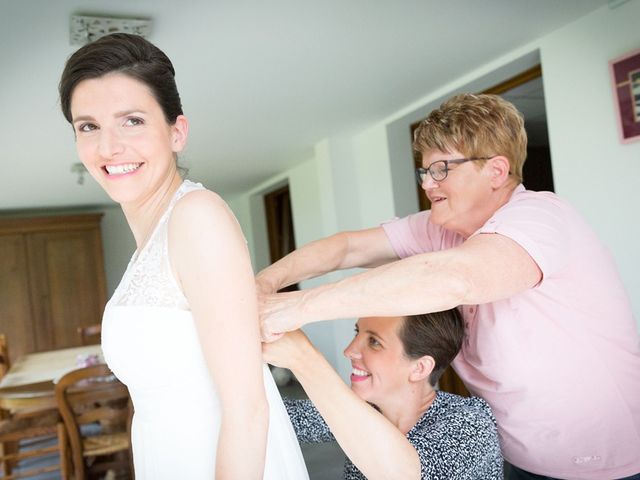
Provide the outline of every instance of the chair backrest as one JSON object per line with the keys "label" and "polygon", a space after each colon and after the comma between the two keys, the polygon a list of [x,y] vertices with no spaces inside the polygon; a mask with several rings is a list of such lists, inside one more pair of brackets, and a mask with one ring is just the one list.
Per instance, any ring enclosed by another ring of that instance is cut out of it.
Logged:
{"label": "chair backrest", "polygon": [[101,340],[101,324],[93,324],[95,325],[81,326],[77,328],[77,333],[80,345],[89,345],[100,344]]}
{"label": "chair backrest", "polygon": [[[72,461],[75,477],[80,480],[84,479],[86,470],[85,457],[103,455],[111,452],[99,449],[92,451],[88,445],[97,443],[84,441],[88,438],[95,440],[105,439],[107,445],[114,445],[107,437],[123,436],[126,432],[126,445],[118,450],[129,450],[129,427],[131,407],[127,387],[116,379],[105,363],[75,370],[61,377],[57,382],[55,388],[56,401],[66,429],[70,444]],[[90,424],[94,424],[94,436],[87,437],[87,428],[80,428]]]}
{"label": "chair backrest", "polygon": [[[5,413],[0,421],[0,478],[42,478],[42,476],[59,470],[62,478],[69,478],[68,472],[66,431],[55,410],[23,417],[10,416]],[[57,441],[51,442],[52,438]],[[21,463],[24,459],[25,463]]]}
{"label": "chair backrest", "polygon": [[5,334],[0,334],[0,380],[6,374],[10,367],[10,362],[9,358],[7,342]]}

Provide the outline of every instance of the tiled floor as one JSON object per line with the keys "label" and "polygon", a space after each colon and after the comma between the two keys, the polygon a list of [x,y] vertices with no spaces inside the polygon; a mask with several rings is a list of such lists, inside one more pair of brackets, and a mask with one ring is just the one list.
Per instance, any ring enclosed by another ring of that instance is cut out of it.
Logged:
{"label": "tiled floor", "polygon": [[[302,444],[301,449],[307,468],[309,474],[310,480],[334,480],[341,479],[345,457],[344,453],[336,442],[331,443],[313,444]],[[278,387],[283,397],[294,398],[308,398],[299,383],[293,381],[286,386]]]}
{"label": "tiled floor", "polygon": [[306,444],[302,445],[302,451],[309,475],[310,480],[338,480],[343,478],[343,468],[345,456],[336,442],[331,443],[317,444]]}

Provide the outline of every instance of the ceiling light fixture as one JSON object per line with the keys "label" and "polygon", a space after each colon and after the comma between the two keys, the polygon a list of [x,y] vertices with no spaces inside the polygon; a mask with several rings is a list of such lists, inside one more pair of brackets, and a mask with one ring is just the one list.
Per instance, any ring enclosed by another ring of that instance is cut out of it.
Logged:
{"label": "ceiling light fixture", "polygon": [[83,163],[79,162],[71,165],[71,172],[76,174],[78,175],[77,182],[78,185],[83,185],[84,183],[84,174],[87,173],[87,170]]}
{"label": "ceiling light fixture", "polygon": [[122,18],[108,17],[72,15],[70,22],[70,45],[83,45],[91,42],[101,37],[109,34],[118,32],[135,34],[146,38],[151,32],[151,19]]}

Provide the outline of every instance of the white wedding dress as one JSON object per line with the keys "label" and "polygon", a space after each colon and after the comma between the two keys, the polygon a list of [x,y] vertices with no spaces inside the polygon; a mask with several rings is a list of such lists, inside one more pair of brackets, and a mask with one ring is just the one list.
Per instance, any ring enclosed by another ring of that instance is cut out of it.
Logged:
{"label": "white wedding dress", "polygon": [[[175,203],[185,194],[204,187],[186,180],[179,188],[148,241],[141,251],[134,254],[118,287],[106,307],[103,319],[102,346],[106,361],[116,376],[128,386],[135,410],[132,429],[132,440],[136,480],[212,480],[215,475],[216,453],[221,414],[216,390],[205,362],[188,303],[172,274],[168,254],[168,221]],[[293,429],[268,367],[263,365],[266,395],[270,406],[268,438],[264,480],[308,479],[304,461]],[[230,357],[227,368],[233,368],[234,360]]]}

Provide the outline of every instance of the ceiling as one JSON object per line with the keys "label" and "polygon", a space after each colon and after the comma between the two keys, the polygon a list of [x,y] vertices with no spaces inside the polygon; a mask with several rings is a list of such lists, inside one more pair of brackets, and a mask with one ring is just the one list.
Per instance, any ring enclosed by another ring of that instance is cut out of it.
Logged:
{"label": "ceiling", "polygon": [[0,178],[0,210],[43,208],[105,204],[111,202],[90,178],[79,186],[70,166],[77,161],[71,128],[60,115],[56,88],[65,59],[77,48],[69,45],[69,18],[73,14],[145,17],[154,20],[150,39],[168,54],[175,66],[185,113],[190,121],[190,140],[181,162],[190,169],[190,176],[225,196],[240,192],[311,156],[315,144],[324,138],[356,132],[408,105],[446,83],[514,49],[544,35],[608,3],[604,0],[454,0],[325,0],[321,1],[285,0],[264,1],[189,0],[0,0],[0,63],[2,70],[0,101],[4,114],[0,118],[4,173]]}

